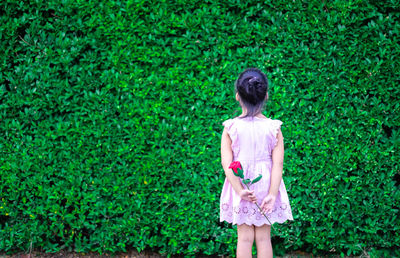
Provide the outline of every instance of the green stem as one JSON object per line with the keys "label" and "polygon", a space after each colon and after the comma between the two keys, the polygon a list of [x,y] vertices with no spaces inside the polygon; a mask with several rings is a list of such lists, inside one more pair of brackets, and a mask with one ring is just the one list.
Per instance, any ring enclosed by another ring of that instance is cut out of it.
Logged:
{"label": "green stem", "polygon": [[[266,219],[267,219],[271,226],[274,231],[275,231],[275,228],[274,227],[266,215],[262,212],[261,207],[257,204],[259,203],[255,203],[258,208],[259,209],[261,214],[263,214]],[[292,240],[293,243],[297,242],[298,237],[296,237],[295,240]],[[248,190],[250,190],[249,186],[246,184],[245,184]],[[290,239],[292,236],[289,236]]]}
{"label": "green stem", "polygon": [[[268,218],[265,214],[265,213],[262,212],[264,211],[262,211],[260,206],[259,206],[257,202],[255,202],[255,203],[259,210],[261,214],[263,214],[263,215],[268,221],[273,229],[275,230],[274,226],[272,224]],[[246,184],[245,184],[248,190],[250,190],[249,186]]]}
{"label": "green stem", "polygon": [[[274,227],[266,215],[262,212],[261,208],[258,204],[257,202],[255,203],[259,210],[262,215],[263,213],[263,216],[267,219],[271,226],[274,231],[276,231]],[[293,243],[297,242],[298,238],[297,236],[294,241],[293,239],[292,242]],[[250,189],[249,187],[246,183],[245,186],[246,186],[249,191]],[[289,240],[291,238],[293,238],[293,236],[289,236]]]}

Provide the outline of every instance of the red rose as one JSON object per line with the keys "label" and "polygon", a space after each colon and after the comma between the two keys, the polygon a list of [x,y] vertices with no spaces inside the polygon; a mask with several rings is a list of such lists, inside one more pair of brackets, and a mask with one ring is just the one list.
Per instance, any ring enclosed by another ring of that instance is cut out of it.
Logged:
{"label": "red rose", "polygon": [[242,170],[241,165],[239,161],[235,161],[231,163],[229,167],[230,168],[232,169],[235,174],[236,175],[238,176],[239,174],[237,170],[239,168],[240,170],[241,168]]}

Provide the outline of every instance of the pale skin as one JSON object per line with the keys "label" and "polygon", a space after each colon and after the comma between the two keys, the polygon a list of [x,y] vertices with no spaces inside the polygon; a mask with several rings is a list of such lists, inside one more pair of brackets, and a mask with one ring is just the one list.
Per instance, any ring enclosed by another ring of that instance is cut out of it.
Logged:
{"label": "pale skin", "polygon": [[[264,225],[259,227],[255,226],[250,226],[246,224],[236,226],[238,230],[237,257],[240,258],[252,258],[252,246],[254,241],[256,241],[257,253],[257,258],[273,257],[272,246],[270,236],[271,225]],[[284,149],[283,136],[281,130],[278,130],[277,137],[277,144],[272,152],[272,158],[271,181],[270,188],[267,196],[263,200],[260,207],[265,214],[271,213],[273,209],[278,192],[282,177],[284,153]],[[233,155],[231,147],[232,142],[226,129],[224,128],[221,139],[221,163],[227,178],[236,193],[244,200],[250,201],[254,203],[257,201],[254,191],[246,190],[242,185],[239,178],[235,176],[229,166],[233,160]],[[242,116],[246,115],[246,110],[242,104]],[[261,118],[267,118],[260,113],[255,116]],[[240,102],[240,97],[236,92],[236,100]],[[268,93],[265,98],[268,99]]]}

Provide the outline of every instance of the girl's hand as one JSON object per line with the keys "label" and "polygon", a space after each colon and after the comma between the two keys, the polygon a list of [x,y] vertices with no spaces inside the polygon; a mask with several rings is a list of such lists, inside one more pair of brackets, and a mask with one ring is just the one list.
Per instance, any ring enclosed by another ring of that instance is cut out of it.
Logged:
{"label": "girl's hand", "polygon": [[263,212],[263,213],[267,213],[267,214],[272,212],[273,211],[274,203],[275,205],[276,196],[269,194],[264,198],[263,202],[262,200],[261,208]]}
{"label": "girl's hand", "polygon": [[246,189],[242,189],[239,194],[241,199],[243,199],[251,202],[256,203],[257,200],[255,194],[254,196],[254,191],[251,191]]}

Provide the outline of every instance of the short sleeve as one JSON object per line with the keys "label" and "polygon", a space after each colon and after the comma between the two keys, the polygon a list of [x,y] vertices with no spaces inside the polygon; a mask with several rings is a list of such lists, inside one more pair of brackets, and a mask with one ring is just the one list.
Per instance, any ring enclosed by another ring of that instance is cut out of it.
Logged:
{"label": "short sleeve", "polygon": [[222,123],[223,125],[226,129],[230,137],[232,142],[231,147],[234,152],[238,150],[238,148],[237,129],[235,125],[235,120],[233,119],[228,119]]}
{"label": "short sleeve", "polygon": [[273,142],[272,147],[272,149],[277,145],[278,141],[277,136],[279,129],[280,129],[283,122],[279,120],[272,120],[272,127],[271,125],[272,130],[271,130]]}
{"label": "short sleeve", "polygon": [[225,121],[221,124],[228,130],[228,133],[233,124],[233,119],[229,119]]}

